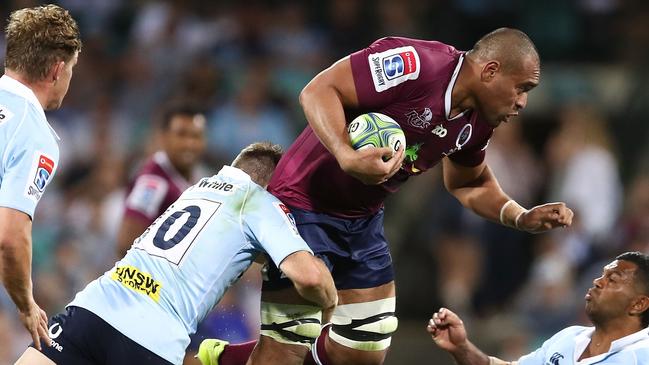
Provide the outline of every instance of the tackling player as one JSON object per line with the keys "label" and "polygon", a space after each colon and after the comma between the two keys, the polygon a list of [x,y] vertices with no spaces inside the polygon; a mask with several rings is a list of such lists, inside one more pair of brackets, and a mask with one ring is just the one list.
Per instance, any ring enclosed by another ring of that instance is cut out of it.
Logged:
{"label": "tackling player", "polygon": [[201,110],[189,104],[176,103],[170,106],[164,111],[160,127],[161,135],[161,150],[157,151],[143,166],[136,174],[135,178],[128,188],[123,219],[118,235],[117,249],[118,257],[123,257],[135,239],[159,216],[189,187],[196,181],[195,168],[205,149],[205,118]]}
{"label": "tackling player", "polygon": [[[394,275],[390,253],[383,229],[383,201],[412,176],[417,176],[441,162],[445,186],[463,205],[485,218],[519,230],[536,233],[571,225],[573,212],[563,203],[553,203],[525,209],[504,193],[484,159],[489,139],[497,125],[512,119],[527,105],[528,93],[540,82],[540,59],[533,42],[521,31],[503,28],[485,35],[466,53],[439,42],[393,37],[379,39],[368,47],[342,59],[316,76],[301,93],[300,100],[309,125],[282,158],[268,190],[289,206],[294,215],[301,234],[315,253],[325,261],[334,277],[340,301],[332,317],[332,325],[326,327],[312,348],[313,359],[307,358],[308,364],[382,364],[397,326]],[[390,148],[351,149],[345,122],[366,111],[380,112],[398,121],[406,136],[407,148],[386,162],[382,158],[393,154]],[[268,359],[267,364],[302,364],[309,347],[283,335],[268,323],[262,322],[262,334],[257,347],[252,343],[226,346],[218,365],[245,364],[231,357],[242,358],[254,348],[251,359]],[[262,294],[262,309],[267,303],[292,302],[288,294],[291,290],[271,264]],[[207,341],[201,350],[215,360],[223,349],[218,342]]]}
{"label": "tackling player", "polygon": [[589,289],[586,295],[586,312],[595,327],[572,326],[560,331],[544,343],[542,347],[516,361],[510,362],[486,355],[468,340],[466,330],[460,318],[450,310],[442,308],[430,319],[427,329],[436,345],[450,353],[458,365],[546,365],[596,364],[607,365],[612,364],[645,365],[649,364],[649,279],[649,256],[638,252],[628,252],[618,256],[614,261],[604,267],[602,276],[593,280],[593,287]]}
{"label": "tackling player", "polygon": [[[260,252],[265,252],[280,268],[284,276],[292,281],[297,292],[307,301],[305,305],[277,305],[266,316],[285,325],[280,329],[287,337],[315,336],[320,330],[322,308],[330,310],[335,306],[337,297],[332,278],[325,265],[314,256],[299,234],[289,210],[265,189],[281,154],[281,147],[267,143],[256,143],[245,148],[229,166],[224,166],[217,175],[202,179],[189,189],[134,242],[132,250],[109,271],[82,290],[67,307],[67,312],[52,318],[49,329],[53,346],[40,352],[30,347],[16,364],[43,365],[49,364],[82,365],[91,363],[109,365],[138,364],[181,364],[190,341],[189,335],[195,332],[198,324],[221,298],[227,288],[237,280]],[[309,313],[309,317],[291,318],[290,312]]]}
{"label": "tackling player", "polygon": [[58,137],[47,121],[44,111],[59,108],[67,91],[81,46],[79,31],[75,21],[66,10],[55,5],[49,5],[13,11],[10,16],[5,32],[6,43],[5,73],[0,79],[0,278],[19,311],[21,321],[39,348],[41,337],[47,344],[47,316],[34,301],[31,276],[32,220],[36,206],[58,167],[59,151],[57,141]]}

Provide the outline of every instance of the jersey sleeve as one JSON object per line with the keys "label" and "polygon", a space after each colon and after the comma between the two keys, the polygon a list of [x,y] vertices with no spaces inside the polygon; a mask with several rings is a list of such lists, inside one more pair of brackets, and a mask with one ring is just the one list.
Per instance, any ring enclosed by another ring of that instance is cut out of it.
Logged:
{"label": "jersey sleeve", "polygon": [[542,347],[529,354],[523,356],[514,364],[521,365],[544,365],[545,353],[545,349],[546,348]]}
{"label": "jersey sleeve", "polygon": [[392,103],[406,99],[421,86],[418,80],[420,79],[421,63],[418,51],[413,44],[409,44],[405,39],[388,37],[376,41],[368,47],[350,55],[353,76],[360,108],[369,110],[378,109]]}
{"label": "jersey sleeve", "polygon": [[278,267],[283,260],[292,253],[299,251],[307,251],[313,253],[306,243],[301,237],[296,226],[294,218],[287,207],[269,193],[263,190],[263,195],[260,191],[253,195],[254,200],[247,203],[248,208],[245,209],[245,213],[242,218],[244,223],[249,229],[248,235],[252,242],[259,246],[260,249],[267,253]]}
{"label": "jersey sleeve", "polygon": [[145,174],[137,177],[132,189],[128,194],[125,206],[125,216],[137,217],[146,220],[151,221],[157,217],[161,206],[167,193],[169,188],[168,183],[165,179],[159,176],[151,174]]}
{"label": "jersey sleeve", "polygon": [[580,330],[580,327],[576,326],[571,326],[560,331],[544,342],[542,346],[533,352],[523,356],[518,360],[517,365],[545,365],[548,358],[547,354],[552,354],[556,350],[555,345],[559,345],[564,341],[575,342],[575,337]]}
{"label": "jersey sleeve", "polygon": [[460,165],[472,167],[480,164],[484,161],[486,154],[486,149],[488,145],[491,134],[486,138],[482,142],[468,148],[460,150],[456,152],[449,156],[452,161]]}
{"label": "jersey sleeve", "polygon": [[4,171],[0,185],[0,206],[15,209],[26,213],[33,219],[35,209],[47,186],[55,174],[58,163],[59,152],[56,142],[46,142],[34,135],[30,128],[20,128],[12,140],[10,140],[6,148],[2,167]]}

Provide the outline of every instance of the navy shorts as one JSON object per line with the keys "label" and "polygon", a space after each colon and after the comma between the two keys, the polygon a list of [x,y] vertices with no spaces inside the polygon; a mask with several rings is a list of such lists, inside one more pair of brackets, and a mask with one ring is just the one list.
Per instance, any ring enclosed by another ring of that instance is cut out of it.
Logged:
{"label": "navy shorts", "polygon": [[92,312],[79,307],[72,306],[67,308],[66,313],[62,313],[55,316],[49,321],[49,335],[53,342],[50,348],[41,341],[42,353],[57,364],[68,365],[120,365],[127,364],[150,365],[168,365],[173,364],[162,358],[133,341],[118,331]]}
{"label": "navy shorts", "polygon": [[[295,219],[297,227],[302,237],[313,251],[315,255],[322,259],[332,273],[337,289],[359,289],[376,287],[395,280],[391,257],[387,241],[384,234],[383,220],[384,214],[382,209],[373,216],[353,219],[335,217],[321,213],[317,213],[295,208],[290,208],[291,212]],[[272,261],[268,260],[266,271],[267,280],[263,283],[263,290],[276,290],[291,287],[291,282],[287,278],[282,279],[279,271]]]}

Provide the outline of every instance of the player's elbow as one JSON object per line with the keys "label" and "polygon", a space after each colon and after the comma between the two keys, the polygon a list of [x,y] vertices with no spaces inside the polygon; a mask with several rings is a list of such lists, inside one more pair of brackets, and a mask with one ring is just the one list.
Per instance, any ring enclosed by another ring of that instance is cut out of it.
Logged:
{"label": "player's elbow", "polygon": [[294,284],[299,288],[303,290],[314,291],[324,288],[325,282],[318,268],[315,264],[310,265],[305,265],[299,274],[295,277],[293,279]]}
{"label": "player's elbow", "polygon": [[315,101],[322,99],[335,94],[335,88],[329,72],[324,71],[313,78],[301,91],[299,97],[299,102],[303,109],[313,105]]}
{"label": "player's elbow", "polygon": [[299,98],[299,102],[301,106],[303,109],[310,105],[311,104],[311,100],[314,98],[314,94],[316,94],[316,86],[318,82],[316,80],[312,80],[311,82],[304,87],[300,93]]}
{"label": "player's elbow", "polygon": [[25,244],[24,240],[18,237],[4,236],[0,238],[0,256],[5,258],[12,257],[16,256],[17,254]]}

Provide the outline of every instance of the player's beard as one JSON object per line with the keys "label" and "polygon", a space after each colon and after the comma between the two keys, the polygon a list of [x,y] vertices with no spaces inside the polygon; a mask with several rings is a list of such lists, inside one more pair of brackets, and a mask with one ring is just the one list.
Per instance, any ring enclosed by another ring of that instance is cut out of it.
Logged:
{"label": "player's beard", "polygon": [[592,300],[586,303],[585,310],[588,317],[593,324],[597,327],[604,327],[608,322],[614,318],[614,313],[619,313],[619,311],[615,311],[610,308],[603,308]]}

